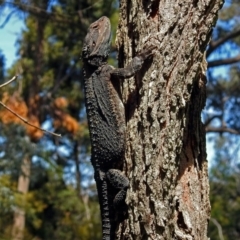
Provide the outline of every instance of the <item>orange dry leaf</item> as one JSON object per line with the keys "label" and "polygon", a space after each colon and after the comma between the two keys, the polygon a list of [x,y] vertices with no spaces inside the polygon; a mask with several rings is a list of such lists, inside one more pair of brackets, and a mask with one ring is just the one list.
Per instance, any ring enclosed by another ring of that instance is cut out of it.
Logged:
{"label": "orange dry leaf", "polygon": [[[28,109],[27,106],[23,100],[16,94],[12,95],[14,96],[9,96],[8,93],[4,93],[2,102],[5,104],[16,113],[20,115],[24,118],[26,118],[28,113]],[[12,123],[21,123],[22,125],[22,121],[21,120],[6,109],[5,108],[1,108],[0,111],[0,117],[1,121],[5,124]]]}
{"label": "orange dry leaf", "polygon": [[79,124],[77,120],[67,113],[63,111],[68,107],[69,104],[68,100],[64,97],[59,97],[54,100],[54,105],[55,109],[54,113],[55,117],[54,122],[54,127],[57,128],[64,128],[66,131],[75,135],[79,130]]}
{"label": "orange dry leaf", "polygon": [[[42,130],[35,128],[29,125],[24,126],[26,127],[27,133],[31,139],[31,140],[36,141],[38,141],[43,135],[44,134]],[[29,122],[34,125],[38,127],[40,127],[40,124],[38,118],[32,115],[28,118],[28,120]]]}
{"label": "orange dry leaf", "polygon": [[65,127],[68,132],[72,132],[70,133],[76,134],[79,128],[79,125],[76,119],[67,114],[66,114],[64,119],[63,120],[63,127]]}
{"label": "orange dry leaf", "polygon": [[[28,108],[26,104],[22,98],[16,93],[14,93],[11,97],[6,91],[3,95],[2,102],[7,105],[10,109],[25,119],[26,119],[32,124],[38,127],[40,127],[40,122],[39,124],[38,118],[32,115],[28,118]],[[43,131],[40,130],[28,125],[12,113],[5,108],[0,108],[0,118],[3,123],[6,124],[12,123],[19,124],[23,125],[26,129],[28,135],[31,139],[32,140],[36,141],[40,139],[43,135]],[[34,101],[32,101],[32,104],[34,104]],[[35,101],[37,100],[36,98]]]}
{"label": "orange dry leaf", "polygon": [[29,101],[29,104],[27,105],[31,106],[31,110],[35,110],[39,108],[39,104],[40,96],[38,95],[34,95],[36,96],[31,97]]}
{"label": "orange dry leaf", "polygon": [[79,124],[77,120],[68,114],[63,112],[59,112],[58,110],[57,117],[54,121],[54,126],[55,128],[59,128],[61,127],[63,128],[70,133],[75,134],[79,131]]}
{"label": "orange dry leaf", "polygon": [[54,102],[54,106],[59,109],[62,109],[67,107],[68,105],[68,100],[65,98],[63,97],[59,97],[55,99]]}

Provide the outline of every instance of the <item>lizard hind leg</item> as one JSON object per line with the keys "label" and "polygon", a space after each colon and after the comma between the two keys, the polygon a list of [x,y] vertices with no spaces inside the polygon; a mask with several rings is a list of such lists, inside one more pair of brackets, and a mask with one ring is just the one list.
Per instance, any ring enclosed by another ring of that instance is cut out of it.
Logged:
{"label": "lizard hind leg", "polygon": [[107,171],[106,176],[108,180],[111,185],[112,186],[119,191],[115,196],[113,202],[113,204],[115,208],[125,203],[125,201],[127,189],[129,186],[129,181],[127,178],[120,170],[116,169],[111,169]]}

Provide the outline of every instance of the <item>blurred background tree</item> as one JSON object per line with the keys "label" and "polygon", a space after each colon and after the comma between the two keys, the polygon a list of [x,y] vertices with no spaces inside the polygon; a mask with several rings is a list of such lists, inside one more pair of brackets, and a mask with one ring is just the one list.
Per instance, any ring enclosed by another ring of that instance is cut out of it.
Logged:
{"label": "blurred background tree", "polygon": [[15,0],[13,1],[0,1],[0,15],[7,7],[9,14],[0,25],[4,27],[12,15],[18,16],[19,20],[24,21],[25,27],[17,42],[17,52],[18,58],[9,69],[4,69],[4,57],[0,52],[0,84],[18,73],[19,79],[1,89],[0,96],[2,102],[33,124],[61,134],[61,138],[55,137],[25,124],[5,109],[0,109],[0,203],[0,239],[55,239],[59,240],[88,239],[101,239],[101,230],[99,210],[89,152],[90,148],[87,124],[85,115],[80,55],[81,56],[82,43],[89,25],[103,14],[109,16],[113,25],[113,30],[116,29],[117,15],[116,1],[97,1],[61,0],[57,1],[45,0],[35,0],[27,1]]}
{"label": "blurred background tree", "polygon": [[[56,1],[46,0],[17,0],[9,1],[1,0],[0,5],[0,13],[9,8],[9,15],[0,23],[1,27],[5,27],[9,19],[14,15],[26,24],[17,42],[17,54],[18,58],[9,69],[5,69],[4,56],[0,51],[0,84],[19,73],[19,80],[1,89],[0,94],[0,100],[35,125],[63,134],[61,138],[48,135],[25,124],[1,107],[0,114],[0,239],[54,239],[58,240],[91,239],[98,240],[101,236],[99,209],[97,200],[92,167],[90,163],[90,149],[88,131],[83,99],[81,64],[80,60],[82,44],[88,25],[104,14],[109,17],[113,26],[113,42],[118,19],[118,1],[108,1],[90,0],[86,1],[76,0],[60,0]],[[206,107],[203,113],[203,119],[206,129],[209,148],[211,193],[212,215],[209,228],[209,236],[214,240],[221,239],[240,239],[240,226],[238,221],[240,214],[240,201],[239,196],[240,182],[239,171],[240,141],[239,137],[240,131],[240,110],[240,4],[239,0],[227,0],[219,15],[219,19],[207,52],[207,59],[209,64]],[[111,56],[115,57],[116,53],[112,52]],[[112,57],[111,63],[115,63]]]}
{"label": "blurred background tree", "polygon": [[208,143],[211,148],[209,155],[211,159],[210,170],[210,177],[212,216],[209,227],[209,237],[213,240],[223,240],[240,239],[240,191],[240,163],[239,159],[240,155],[240,126],[239,122],[240,116],[240,2],[237,0],[226,0],[223,8],[220,12],[216,28],[214,29],[207,53],[208,67],[208,74],[207,97],[206,107],[203,113],[203,118],[206,128]]}

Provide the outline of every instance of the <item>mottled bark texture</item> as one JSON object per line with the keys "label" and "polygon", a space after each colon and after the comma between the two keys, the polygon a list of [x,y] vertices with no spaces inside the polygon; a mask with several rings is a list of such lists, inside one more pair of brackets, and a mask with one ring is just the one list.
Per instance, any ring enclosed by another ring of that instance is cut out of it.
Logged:
{"label": "mottled bark texture", "polygon": [[205,143],[205,133],[201,120],[201,112],[205,104],[206,70],[205,51],[217,18],[217,13],[223,4],[223,0],[178,0],[150,1],[122,0],[120,4],[120,16],[116,42],[119,49],[119,61],[120,67],[124,66],[145,46],[152,42],[158,47],[154,58],[146,63],[141,71],[133,78],[123,81],[123,99],[126,109],[127,134],[125,172],[130,181],[130,187],[127,194],[128,218],[119,225],[116,239],[140,240],[149,239],[163,239],[167,240],[178,239],[187,239],[202,240],[207,239],[207,228],[210,215],[208,172]]}

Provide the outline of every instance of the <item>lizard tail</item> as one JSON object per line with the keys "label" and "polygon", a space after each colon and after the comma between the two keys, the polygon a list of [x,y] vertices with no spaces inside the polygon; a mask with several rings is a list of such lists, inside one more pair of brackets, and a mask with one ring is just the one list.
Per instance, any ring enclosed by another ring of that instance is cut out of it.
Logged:
{"label": "lizard tail", "polygon": [[107,183],[106,178],[99,183],[97,183],[98,193],[99,198],[100,202],[101,215],[102,221],[102,240],[112,240],[111,235],[112,235],[111,230],[110,213],[108,196],[107,191]]}

